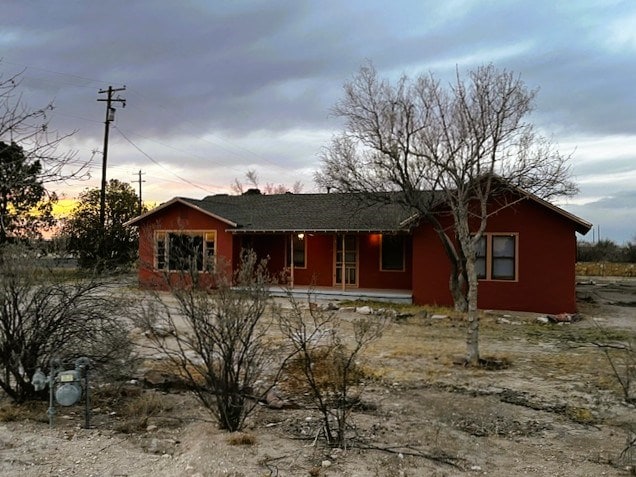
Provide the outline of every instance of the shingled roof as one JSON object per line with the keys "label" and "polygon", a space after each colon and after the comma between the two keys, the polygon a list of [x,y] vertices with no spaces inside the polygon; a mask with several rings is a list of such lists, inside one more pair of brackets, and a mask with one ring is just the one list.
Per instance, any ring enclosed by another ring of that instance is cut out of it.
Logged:
{"label": "shingled roof", "polygon": [[[363,196],[355,194],[283,194],[263,195],[259,193],[238,195],[221,194],[208,196],[201,200],[188,198],[177,197],[142,215],[129,221],[124,225],[137,225],[148,217],[176,203],[184,204],[228,224],[227,230],[233,233],[316,232],[404,232],[417,223],[418,211],[400,204],[400,192],[376,193],[373,201],[364,201]],[[518,189],[520,194],[571,221],[578,232],[584,234],[591,228],[591,224],[525,191]],[[421,193],[422,204],[430,203],[440,198],[430,191]]]}
{"label": "shingled roof", "polygon": [[367,231],[384,232],[406,230],[405,222],[414,215],[414,211],[409,210],[394,202],[389,201],[383,204],[364,204],[350,194],[280,194],[272,195],[248,194],[239,196],[223,195],[208,196],[201,200],[189,199],[181,199],[186,203],[235,225],[229,229],[234,233],[249,232],[292,232],[296,231],[315,232],[330,232],[339,231],[360,232]]}

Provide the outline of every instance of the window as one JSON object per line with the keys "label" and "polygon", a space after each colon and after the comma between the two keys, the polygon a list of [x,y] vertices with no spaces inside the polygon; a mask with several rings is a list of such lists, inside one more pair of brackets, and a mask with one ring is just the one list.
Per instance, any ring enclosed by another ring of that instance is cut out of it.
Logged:
{"label": "window", "polygon": [[515,236],[492,236],[492,273],[491,275],[493,279],[511,280],[515,280]]}
{"label": "window", "polygon": [[167,252],[166,243],[166,232],[157,232],[155,238],[155,268],[158,270],[165,270],[166,266],[166,250]]}
{"label": "window", "polygon": [[206,270],[213,270],[215,263],[215,244],[216,232],[205,232],[205,242],[204,246],[205,256],[205,262]]}
{"label": "window", "polygon": [[513,234],[485,234],[477,244],[476,255],[476,267],[478,279],[487,280],[517,280],[517,236]]}
{"label": "window", "polygon": [[306,268],[306,236],[302,233],[297,234],[292,234],[293,245],[290,245],[290,239],[286,240],[286,263],[289,267],[292,261],[291,256],[292,251],[291,249],[293,246],[293,264],[294,268]]}
{"label": "window", "polygon": [[482,236],[477,244],[476,249],[476,263],[475,263],[477,274],[478,279],[485,279],[487,276],[487,258],[486,254],[487,246],[487,236]]}
{"label": "window", "polygon": [[381,242],[381,270],[386,271],[404,271],[404,237],[400,235],[382,235]]}
{"label": "window", "polygon": [[215,261],[215,244],[216,232],[171,232],[161,231],[156,233],[155,238],[155,269],[160,270],[180,271],[193,270],[201,271],[213,269]]}

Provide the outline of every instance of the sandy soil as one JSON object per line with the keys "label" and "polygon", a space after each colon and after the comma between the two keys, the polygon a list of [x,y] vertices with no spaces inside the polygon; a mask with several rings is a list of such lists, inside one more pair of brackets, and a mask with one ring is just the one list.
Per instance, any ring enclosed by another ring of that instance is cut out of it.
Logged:
{"label": "sandy soil", "polygon": [[[583,321],[564,325],[536,323],[538,315],[518,313],[487,313],[482,321],[481,339],[482,355],[510,361],[510,368],[495,371],[465,368],[452,363],[464,348],[464,325],[456,319],[435,319],[421,314],[392,323],[382,339],[369,350],[365,367],[375,374],[362,393],[363,406],[351,416],[357,438],[348,449],[329,449],[315,438],[320,428],[317,413],[306,405],[277,411],[260,405],[244,432],[255,442],[235,445],[189,393],[133,387],[129,395],[141,394],[162,402],[162,409],[139,429],[127,429],[121,406],[126,400],[93,402],[91,429],[84,429],[82,407],[60,408],[55,428],[48,428],[45,403],[33,412],[31,419],[0,423],[0,475],[5,476],[365,476],[445,476],[468,475],[510,476],[599,476],[630,475],[626,458],[619,458],[627,440],[626,426],[636,427],[636,407],[623,401],[621,391],[602,352],[591,343],[612,331],[611,338],[636,336],[636,280],[586,279],[577,286]],[[354,318],[354,312],[344,312],[344,319]]]}

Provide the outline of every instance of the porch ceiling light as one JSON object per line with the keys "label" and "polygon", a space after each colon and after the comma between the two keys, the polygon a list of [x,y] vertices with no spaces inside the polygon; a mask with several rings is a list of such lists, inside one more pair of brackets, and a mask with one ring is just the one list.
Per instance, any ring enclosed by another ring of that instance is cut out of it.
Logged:
{"label": "porch ceiling light", "polygon": [[305,234],[303,233],[298,233],[297,236],[299,240],[303,240],[305,236]]}

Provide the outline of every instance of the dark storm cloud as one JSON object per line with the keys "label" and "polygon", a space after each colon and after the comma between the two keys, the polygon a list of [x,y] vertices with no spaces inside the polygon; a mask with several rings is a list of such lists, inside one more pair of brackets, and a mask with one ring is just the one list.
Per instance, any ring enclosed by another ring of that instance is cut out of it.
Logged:
{"label": "dark storm cloud", "polygon": [[[369,59],[382,75],[394,78],[404,72],[412,76],[430,71],[445,81],[486,62],[517,72],[530,88],[539,90],[532,119],[541,131],[568,146],[564,153],[573,152],[573,172],[582,182],[582,196],[595,197],[607,186],[607,174],[633,174],[636,155],[624,150],[636,131],[636,92],[633,85],[636,74],[636,6],[632,1],[588,0],[578,2],[458,0],[437,1],[407,0],[392,2],[365,0],[339,1],[259,0],[228,2],[204,0],[169,1],[165,0],[91,2],[87,1],[4,0],[0,24],[0,71],[6,75],[26,68],[23,79],[24,100],[34,107],[55,100],[54,125],[62,130],[80,130],[73,141],[86,153],[100,147],[103,128],[104,103],[96,101],[100,88],[126,86],[127,109],[118,108],[113,150],[123,152],[113,157],[114,164],[148,165],[148,159],[118,133],[124,134],[167,169],[174,167],[182,177],[226,185],[248,168],[260,169],[264,181],[311,182],[311,170],[317,167],[316,153],[341,123],[328,112],[342,94],[342,85]],[[629,196],[634,186],[618,180],[614,186]],[[276,170],[274,178],[264,177]]]}

